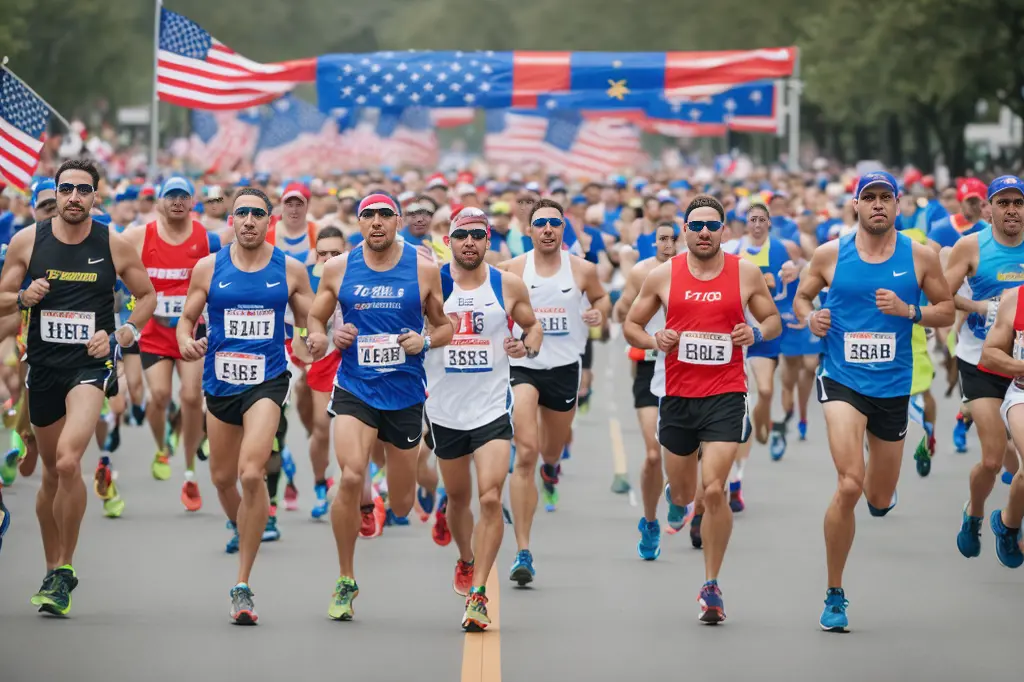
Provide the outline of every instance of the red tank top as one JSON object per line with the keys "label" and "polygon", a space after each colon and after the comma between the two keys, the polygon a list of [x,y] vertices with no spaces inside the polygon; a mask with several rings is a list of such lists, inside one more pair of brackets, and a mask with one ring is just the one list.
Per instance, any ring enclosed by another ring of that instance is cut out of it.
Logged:
{"label": "red tank top", "polygon": [[747,393],[747,384],[743,348],[733,344],[730,335],[736,325],[745,322],[741,296],[739,272],[739,257],[724,253],[724,265],[720,274],[712,280],[702,281],[690,274],[686,253],[672,258],[669,300],[666,312],[666,328],[679,331],[679,349],[664,355],[666,396],[698,398],[731,393]]}
{"label": "red tank top", "polygon": [[175,326],[182,311],[193,268],[198,261],[210,253],[208,232],[200,222],[192,221],[192,234],[181,244],[169,244],[160,237],[156,221],[147,224],[141,258],[157,294],[157,306],[153,316],[142,331],[139,343],[141,352],[180,359],[180,353],[175,334]]}

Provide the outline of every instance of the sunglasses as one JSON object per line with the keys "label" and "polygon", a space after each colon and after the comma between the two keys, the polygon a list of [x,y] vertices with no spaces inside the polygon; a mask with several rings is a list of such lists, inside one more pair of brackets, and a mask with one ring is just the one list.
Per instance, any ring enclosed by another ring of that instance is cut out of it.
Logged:
{"label": "sunglasses", "polygon": [[485,240],[487,237],[487,231],[481,228],[471,229],[472,230],[462,229],[455,229],[450,235],[450,240],[464,240],[470,237],[475,240]]}
{"label": "sunglasses", "polygon": [[269,214],[264,208],[254,207],[240,207],[235,210],[233,214],[236,218],[243,219],[251,215],[255,218],[258,219],[266,218]]}
{"label": "sunglasses", "polygon": [[542,228],[548,225],[552,227],[560,227],[564,224],[562,218],[537,218],[532,223],[532,227]]}
{"label": "sunglasses", "polygon": [[718,232],[724,225],[723,221],[712,220],[710,221],[690,221],[686,223],[687,229],[693,232],[699,232],[706,228],[711,232]]}
{"label": "sunglasses", "polygon": [[371,219],[377,216],[384,218],[392,218],[396,216],[396,214],[391,208],[382,208],[378,209],[366,209],[359,213],[359,219]]}
{"label": "sunglasses", "polygon": [[95,188],[89,184],[82,184],[62,183],[58,185],[57,190],[61,195],[70,195],[77,190],[79,195],[84,196],[88,196],[92,194]]}

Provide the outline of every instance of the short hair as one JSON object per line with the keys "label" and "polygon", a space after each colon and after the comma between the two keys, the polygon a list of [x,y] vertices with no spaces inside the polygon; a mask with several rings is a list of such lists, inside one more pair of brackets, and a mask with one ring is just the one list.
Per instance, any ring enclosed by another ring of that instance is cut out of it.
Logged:
{"label": "short hair", "polygon": [[413,199],[413,203],[421,203],[428,202],[434,207],[432,211],[436,213],[439,207],[437,202],[434,198],[427,194],[420,194]]}
{"label": "short hair", "polygon": [[715,198],[706,194],[701,194],[693,198],[687,206],[684,216],[684,220],[687,220],[691,212],[699,208],[707,207],[714,208],[719,215],[722,222],[726,221],[724,208],[721,203]]}
{"label": "short hair", "polygon": [[766,215],[770,221],[772,216],[768,205],[762,202],[756,202],[751,204],[747,210],[747,213],[754,210],[762,210]]}
{"label": "short hair", "polygon": [[100,180],[100,175],[98,170],[94,164],[90,161],[85,159],[69,159],[61,164],[57,171],[54,178],[56,184],[60,185],[60,177],[65,171],[78,170],[87,172],[91,177],[94,188],[98,188]]}
{"label": "short hair", "polygon": [[265,203],[268,214],[272,212],[273,206],[271,201],[265,192],[255,187],[241,187],[235,194],[232,200],[232,206],[241,196],[255,196],[261,199]]}
{"label": "short hair", "polygon": [[542,198],[534,204],[533,208],[530,215],[530,220],[532,223],[533,217],[538,210],[545,208],[552,208],[556,210],[564,217],[564,210],[561,204],[558,202],[549,198]]}
{"label": "short hair", "polygon": [[318,243],[321,239],[332,238],[340,238],[344,240],[344,234],[339,228],[333,225],[329,225],[320,229],[316,236],[316,240]]}

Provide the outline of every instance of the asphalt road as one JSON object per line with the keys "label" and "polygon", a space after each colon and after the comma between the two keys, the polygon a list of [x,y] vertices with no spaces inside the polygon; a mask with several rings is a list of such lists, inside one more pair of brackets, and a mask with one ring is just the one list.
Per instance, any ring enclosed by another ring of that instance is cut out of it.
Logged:
{"label": "asphalt road", "polygon": [[[489,596],[499,625],[483,635],[464,636],[460,628],[462,601],[450,588],[456,549],[433,545],[426,524],[388,528],[381,538],[358,543],[356,621],[333,623],[325,615],[337,568],[330,527],[308,517],[312,493],[304,440],[292,436],[290,444],[300,465],[301,512],[280,514],[283,538],[262,548],[251,582],[261,623],[257,628],[233,627],[227,619],[237,560],[222,551],[229,536],[205,464],[199,471],[206,503],[200,513],[186,514],[178,500],[183,461],[176,456],[172,481],[156,482],[148,474],[152,447],[145,430],[128,427],[116,458],[126,510],[122,519],[108,520],[91,494],[75,564],[80,580],[69,619],[40,616],[28,602],[45,572],[33,506],[38,474],[3,491],[15,519],[0,556],[0,680],[7,682],[131,679],[161,682],[285,678],[439,682],[466,680],[548,681],[705,678],[722,681],[758,679],[903,680],[1010,680],[1020,674],[1015,655],[1024,603],[1024,574],[999,567],[986,523],[981,558],[965,561],[954,547],[970,468],[978,453],[972,433],[969,455],[954,455],[949,435],[956,408],[951,400],[941,400],[939,449],[930,478],[918,478],[911,452],[920,430],[911,425],[898,507],[884,519],[870,518],[862,504],[858,511],[859,531],[846,577],[852,633],[822,634],[817,624],[826,588],[822,520],[836,481],[817,404],[813,405],[808,442],[792,441],[783,461],[772,463],[765,448],[756,446],[744,482],[747,510],[738,516],[721,580],[729,621],[715,629],[698,624],[696,596],[703,579],[703,560],[684,533],[663,539],[663,553],[655,563],[641,562],[635,551],[639,513],[628,495],[612,495],[614,424],[620,422],[637,496],[641,442],[632,409],[628,370],[620,347],[598,348],[594,408],[578,420],[572,459],[565,464],[559,511],[537,514],[533,546],[538,574],[533,589],[516,589],[506,579],[516,546],[508,528]],[[1004,502],[1008,487],[998,483],[990,505]],[[91,474],[97,452],[89,452],[84,467]],[[616,368],[610,378],[603,362]]]}

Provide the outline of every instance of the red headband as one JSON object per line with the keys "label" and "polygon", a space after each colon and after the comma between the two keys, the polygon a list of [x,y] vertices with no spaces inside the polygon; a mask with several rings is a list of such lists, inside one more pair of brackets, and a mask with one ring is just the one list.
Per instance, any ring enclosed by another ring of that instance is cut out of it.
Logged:
{"label": "red headband", "polygon": [[389,208],[397,214],[401,213],[395,201],[388,195],[381,193],[377,193],[366,196],[358,205],[357,215],[362,213],[365,209],[376,209]]}

